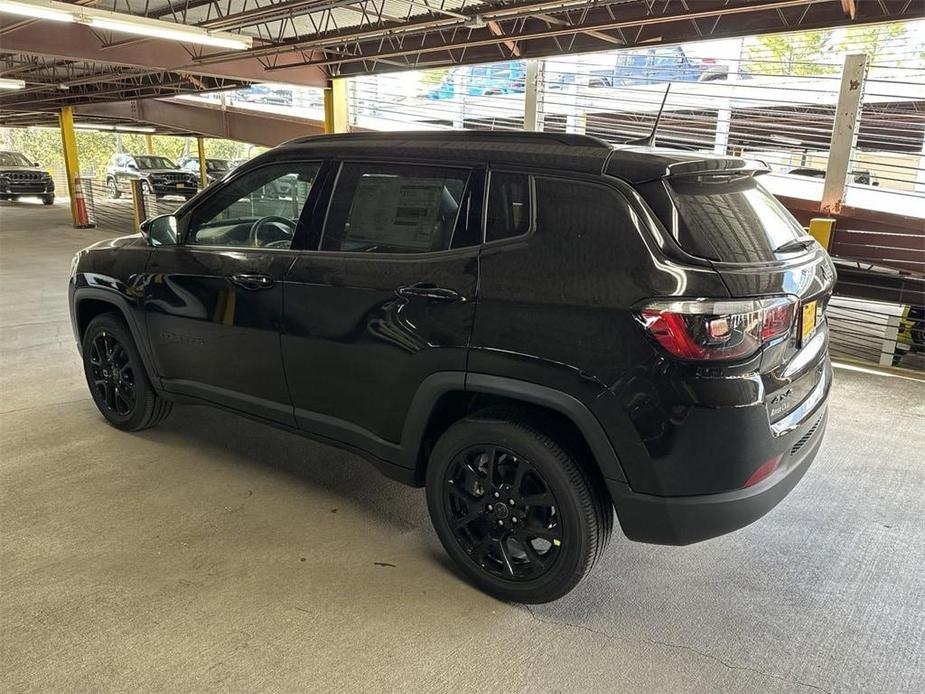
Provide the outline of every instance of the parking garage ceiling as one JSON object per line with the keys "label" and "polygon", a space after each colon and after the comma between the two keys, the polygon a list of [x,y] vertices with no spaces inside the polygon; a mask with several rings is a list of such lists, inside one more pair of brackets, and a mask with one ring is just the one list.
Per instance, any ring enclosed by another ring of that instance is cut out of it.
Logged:
{"label": "parking garage ceiling", "polygon": [[240,51],[116,33],[77,23],[60,23],[0,13],[0,77],[24,80],[26,88],[0,96],[4,124],[18,124],[63,106],[128,100],[234,88],[263,80],[322,87],[330,77],[495,61],[847,25],[897,21],[925,16],[925,4],[918,0],[507,0],[491,2],[452,0],[117,0],[110,3],[79,0],[71,6],[95,8],[250,37],[251,47]]}

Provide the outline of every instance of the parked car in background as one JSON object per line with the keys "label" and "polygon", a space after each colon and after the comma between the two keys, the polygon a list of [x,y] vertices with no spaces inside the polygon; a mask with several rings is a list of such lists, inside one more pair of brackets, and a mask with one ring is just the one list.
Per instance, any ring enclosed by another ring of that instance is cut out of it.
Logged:
{"label": "parked car in background", "polygon": [[451,68],[438,85],[424,93],[427,98],[435,100],[453,99],[457,94],[458,89],[465,96],[486,96],[525,92],[526,63],[520,60],[488,65],[464,66]]}
{"label": "parked car in background", "polygon": [[105,170],[105,180],[108,193],[113,198],[119,198],[123,192],[127,192],[132,181],[140,179],[142,192],[151,193],[158,197],[179,196],[188,199],[195,195],[199,186],[199,177],[198,173],[182,169],[166,157],[157,155],[135,155],[122,153],[113,155]]}
{"label": "parked car in background", "polygon": [[[233,162],[233,160],[217,158],[206,158],[206,168],[209,184],[222,177],[236,166]],[[200,163],[198,157],[190,156],[184,156],[178,162],[178,167],[186,171],[199,175],[200,173]]]}
{"label": "parked car in background", "polygon": [[617,147],[585,135],[457,131],[336,135],[295,140],[257,157],[178,210],[143,223],[142,233],[100,243],[76,255],[69,283],[70,314],[90,393],[103,417],[119,430],[138,431],[164,420],[176,400],[212,404],[365,455],[384,475],[425,488],[431,519],[443,547],[471,581],[494,596],[526,603],[554,601],[575,587],[604,553],[617,514],[622,532],[634,541],[678,545],[709,539],[753,523],[782,500],[806,473],[822,442],[832,375],[825,312],[836,278],[831,258],[757,179],[768,167],[741,159],[652,147]]}
{"label": "parked car in background", "polygon": [[645,51],[635,51],[616,54],[612,68],[592,69],[589,80],[589,87],[612,87],[653,84],[668,82],[689,82],[723,80],[728,77],[728,66],[719,64],[713,59],[700,60],[689,58],[680,46],[652,48]]}
{"label": "parked car in background", "polygon": [[248,103],[288,106],[292,106],[293,102],[293,94],[291,90],[287,89],[269,87],[264,85],[254,85],[246,89],[238,90],[232,93],[232,101]]}
{"label": "parked car in background", "polygon": [[39,163],[32,160],[21,153],[8,150],[0,150],[0,200],[17,200],[21,197],[40,197],[44,205],[53,205],[55,196],[55,184],[50,174],[46,171],[41,169]]}
{"label": "parked car in background", "polygon": [[[589,87],[596,88],[653,84],[669,82],[688,82],[722,80],[728,78],[728,66],[717,63],[715,59],[696,59],[688,57],[681,47],[661,47],[645,50],[600,56],[594,59],[566,62],[567,68],[561,68],[562,62],[552,61],[547,63],[544,82],[548,89],[560,89],[575,82],[577,75],[586,72]],[[474,97],[525,92],[526,64],[522,59],[496,64],[456,67],[449,70],[439,84],[424,93],[427,98],[436,100],[453,99],[460,88],[463,95]]]}
{"label": "parked car in background", "polygon": [[[875,187],[879,187],[880,183],[870,171],[866,170],[857,170],[850,172],[849,177],[852,182],[859,185],[867,185]],[[823,169],[800,167],[789,170],[787,174],[815,178],[824,180],[827,172]]]}

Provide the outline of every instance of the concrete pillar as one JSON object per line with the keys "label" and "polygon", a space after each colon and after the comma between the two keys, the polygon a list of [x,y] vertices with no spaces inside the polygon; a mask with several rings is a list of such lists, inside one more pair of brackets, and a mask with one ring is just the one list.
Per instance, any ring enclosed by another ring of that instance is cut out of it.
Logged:
{"label": "concrete pillar", "polygon": [[84,225],[86,221],[80,211],[77,196],[77,179],[80,175],[79,163],[73,117],[73,107],[64,106],[59,113],[59,120],[62,139],[65,169],[67,178],[68,188],[73,225],[77,227]]}
{"label": "concrete pillar", "polygon": [[544,118],[543,109],[543,77],[545,61],[538,59],[526,60],[524,130],[530,131],[542,131]]}
{"label": "concrete pillar", "polygon": [[823,193],[820,209],[824,214],[838,214],[842,206],[852,158],[855,149],[860,118],[861,102],[867,70],[867,54],[849,54],[845,58],[838,103],[836,108]]}

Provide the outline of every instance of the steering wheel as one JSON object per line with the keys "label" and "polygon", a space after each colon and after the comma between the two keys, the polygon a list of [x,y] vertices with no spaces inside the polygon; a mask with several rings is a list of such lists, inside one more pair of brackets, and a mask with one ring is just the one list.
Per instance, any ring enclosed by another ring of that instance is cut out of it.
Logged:
{"label": "steering wheel", "polygon": [[[285,217],[272,215],[263,217],[255,221],[249,230],[248,239],[248,246],[253,247],[269,247],[273,244],[277,244],[283,241],[290,242],[295,233],[296,223],[290,219]],[[277,239],[264,246],[263,245],[260,238],[260,233],[268,224],[273,224],[277,230],[282,232],[289,237],[286,239]]]}

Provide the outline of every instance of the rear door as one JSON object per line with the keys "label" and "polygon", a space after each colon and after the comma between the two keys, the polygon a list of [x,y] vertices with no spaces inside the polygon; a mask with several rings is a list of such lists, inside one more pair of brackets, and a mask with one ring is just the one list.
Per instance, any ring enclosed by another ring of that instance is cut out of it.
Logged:
{"label": "rear door", "polygon": [[478,272],[478,250],[481,239],[481,191],[483,172],[475,167],[397,163],[345,162],[340,166],[323,227],[317,230],[315,250],[302,252],[286,278],[284,303],[283,358],[299,427],[376,452],[399,440],[411,400],[422,381],[437,371],[465,372],[468,346],[474,317]]}
{"label": "rear door", "polygon": [[156,247],[151,254],[143,287],[149,339],[166,390],[199,397],[258,416],[291,425],[295,425],[280,353],[279,333],[282,316],[283,280],[298,253],[290,246],[307,222],[305,211],[321,164],[317,162],[285,162],[252,168],[214,191],[180,221],[186,232],[182,245]]}

